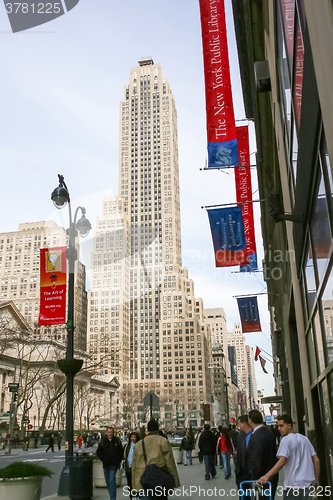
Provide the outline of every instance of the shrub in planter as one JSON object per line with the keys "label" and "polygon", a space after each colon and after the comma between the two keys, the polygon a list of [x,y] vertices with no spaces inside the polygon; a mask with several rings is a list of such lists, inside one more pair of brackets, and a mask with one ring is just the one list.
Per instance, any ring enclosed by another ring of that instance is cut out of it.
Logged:
{"label": "shrub in planter", "polygon": [[42,480],[46,476],[50,477],[54,473],[45,467],[27,462],[15,462],[4,468],[0,469],[0,498],[15,500],[40,500]]}

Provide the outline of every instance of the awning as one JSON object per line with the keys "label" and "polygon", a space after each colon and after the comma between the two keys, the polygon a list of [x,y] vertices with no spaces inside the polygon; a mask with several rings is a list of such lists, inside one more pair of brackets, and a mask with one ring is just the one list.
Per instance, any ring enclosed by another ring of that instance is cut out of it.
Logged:
{"label": "awning", "polygon": [[278,404],[283,402],[282,397],[282,396],[275,395],[273,396],[262,397],[260,402],[263,404]]}

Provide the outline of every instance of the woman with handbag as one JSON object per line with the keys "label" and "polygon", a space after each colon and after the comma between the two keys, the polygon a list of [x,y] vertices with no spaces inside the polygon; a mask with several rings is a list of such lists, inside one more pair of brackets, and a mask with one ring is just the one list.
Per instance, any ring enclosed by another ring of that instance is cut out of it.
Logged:
{"label": "woman with handbag", "polygon": [[[124,451],[125,461],[125,471],[127,479],[127,484],[131,491],[132,489],[132,465],[134,449],[135,445],[139,440],[139,434],[136,432],[131,432],[129,435],[129,440],[126,446]],[[131,494],[129,498],[132,498]]]}
{"label": "woman with handbag", "polygon": [[168,490],[169,491],[180,486],[177,468],[175,462],[171,445],[166,438],[159,435],[158,423],[155,419],[151,419],[148,423],[148,435],[137,444],[135,445],[134,449],[132,467],[132,485],[134,490],[140,491],[144,490],[144,496],[140,495],[140,500],[167,499]]}

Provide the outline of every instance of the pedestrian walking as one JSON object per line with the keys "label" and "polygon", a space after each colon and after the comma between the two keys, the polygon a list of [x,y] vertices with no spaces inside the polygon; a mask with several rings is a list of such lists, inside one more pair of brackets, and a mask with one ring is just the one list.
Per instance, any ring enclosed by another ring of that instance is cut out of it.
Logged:
{"label": "pedestrian walking", "polygon": [[38,445],[39,437],[37,433],[34,437],[34,448],[38,448]]}
{"label": "pedestrian walking", "polygon": [[[264,484],[284,467],[284,499],[297,498],[300,500],[306,499],[310,499],[310,486],[319,484],[320,463],[316,453],[309,439],[303,435],[294,432],[292,418],[288,415],[277,416],[277,427],[282,438],[277,453],[278,461],[274,467],[263,476],[258,479],[260,483]],[[311,498],[314,493],[311,492]]]}
{"label": "pedestrian walking", "polygon": [[[139,434],[136,432],[131,432],[128,438],[128,442],[124,450],[125,464],[125,471],[127,480],[127,484],[131,492],[132,488],[132,465],[134,449],[135,445],[139,440]],[[131,494],[129,498],[132,498]]]}
{"label": "pedestrian walking", "polygon": [[23,439],[23,451],[28,451],[29,447],[29,439],[28,435],[24,435],[26,436]]}
{"label": "pedestrian walking", "polygon": [[13,440],[14,442],[14,446],[16,449],[19,442],[19,435],[18,437],[17,432],[14,436]]}
{"label": "pedestrian walking", "polygon": [[103,463],[103,467],[104,475],[108,491],[110,496],[110,500],[116,500],[116,474],[118,467],[119,469],[123,458],[123,448],[120,439],[114,435],[114,427],[107,427],[105,436],[102,437],[97,449],[96,454]]}
{"label": "pedestrian walking", "polygon": [[[219,428],[213,431],[215,439],[215,451],[217,448],[217,444],[220,436],[220,432],[221,432]],[[215,467],[219,466],[218,465],[218,456],[216,452],[215,454]],[[221,455],[219,455],[220,465],[221,467],[222,460]],[[221,428],[222,431],[222,426],[220,426]]]}
{"label": "pedestrian walking", "polygon": [[81,434],[79,434],[78,438],[77,442],[78,441],[79,450],[81,450],[82,445],[83,441]]}
{"label": "pedestrian walking", "polygon": [[237,439],[236,452],[234,456],[235,470],[236,482],[238,491],[240,488],[240,483],[243,481],[249,480],[249,473],[247,467],[247,448],[252,431],[248,421],[248,415],[243,415],[238,418],[237,425],[240,432]]}
{"label": "pedestrian walking", "polygon": [[199,447],[201,455],[202,455],[205,466],[205,480],[209,480],[211,475],[213,479],[216,475],[215,461],[216,447],[216,442],[215,437],[213,433],[210,429],[210,424],[204,424],[204,430],[201,435],[199,439]]}
{"label": "pedestrian walking", "polygon": [[198,448],[198,455],[199,463],[203,464],[203,457],[200,451],[199,447],[199,443],[200,437],[203,431],[198,431],[195,437],[195,443],[197,444]]}
{"label": "pedestrian walking", "polygon": [[159,495],[164,492],[157,489],[156,494],[150,495],[150,488],[148,492],[143,490],[140,480],[145,470],[147,465],[155,464],[159,468],[163,468],[173,477],[175,488],[179,487],[180,483],[171,445],[167,439],[159,435],[159,429],[157,421],[155,419],[151,419],[148,423],[147,429],[149,433],[140,442],[135,445],[134,449],[132,465],[132,481],[133,489],[144,493],[144,496],[139,495],[140,499],[144,500],[167,499],[167,495]]}
{"label": "pedestrian walking", "polygon": [[[266,474],[270,470],[273,468],[277,461],[276,452],[276,442],[274,434],[265,426],[263,424],[263,418],[261,413],[257,410],[251,410],[249,413],[248,423],[252,430],[248,443],[246,457],[247,469],[249,473],[249,480],[257,480]],[[270,480],[272,488],[271,495],[271,499],[274,500],[278,479],[278,473],[271,476]],[[264,493],[260,498],[267,498]]]}
{"label": "pedestrian walking", "polygon": [[49,436],[49,444],[46,450],[46,452],[50,449],[51,449],[53,453],[54,451],[54,434],[51,434],[50,438]]}
{"label": "pedestrian walking", "polygon": [[189,462],[191,466],[192,464],[192,450],[194,449],[194,445],[193,440],[189,434],[189,431],[186,431],[186,435],[182,439],[180,447],[180,451],[183,451],[183,463],[185,467],[187,464],[187,459]]}
{"label": "pedestrian walking", "polygon": [[223,461],[223,465],[225,477],[225,479],[229,479],[231,476],[231,466],[230,459],[233,454],[233,446],[228,432],[226,428],[222,428],[221,433],[218,440],[217,447],[217,454],[221,456]]}
{"label": "pedestrian walking", "polygon": [[235,427],[235,425],[229,425],[228,432],[230,438],[234,447],[235,448],[236,448],[238,436],[238,433]]}
{"label": "pedestrian walking", "polygon": [[[223,428],[221,424],[218,428],[217,444],[219,439],[222,434],[222,428]],[[223,469],[223,460],[221,454],[219,456],[219,463],[220,469]],[[217,454],[216,457],[216,466],[218,465],[217,458]]]}
{"label": "pedestrian walking", "polygon": [[57,438],[58,450],[61,451],[61,447],[62,437],[60,433],[58,433]]}

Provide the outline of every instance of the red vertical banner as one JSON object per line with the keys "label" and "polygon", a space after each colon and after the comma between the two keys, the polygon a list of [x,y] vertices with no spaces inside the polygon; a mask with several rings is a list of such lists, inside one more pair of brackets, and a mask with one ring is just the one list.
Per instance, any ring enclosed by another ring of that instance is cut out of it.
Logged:
{"label": "red vertical banner", "polygon": [[224,0],[199,0],[201,17],[205,82],[206,98],[207,131],[208,139],[208,168],[218,168],[238,164],[238,157],[237,138],[232,97],[226,26]]}
{"label": "red vertical banner", "polygon": [[[239,165],[241,166],[235,168],[236,197],[238,205],[239,204],[243,203],[242,210],[247,251],[249,258],[250,264],[245,266],[241,266],[241,271],[246,272],[250,272],[258,269],[255,237],[254,222],[252,195],[252,189],[250,165],[249,140],[248,129],[247,125],[241,127],[237,127],[237,136],[239,155]],[[250,203],[245,202],[250,201]]]}
{"label": "red vertical banner", "polygon": [[237,394],[237,405],[243,405],[244,403],[244,392],[240,391],[238,391]]}
{"label": "red vertical banner", "polygon": [[294,43],[294,30],[295,8],[295,0],[280,0],[282,11],[282,18],[284,26],[286,41],[288,56],[291,63],[293,59]]}
{"label": "red vertical banner", "polygon": [[53,248],[45,248],[40,250],[40,311],[38,325],[54,325],[66,323],[66,288],[67,274],[66,247],[57,247]]}

